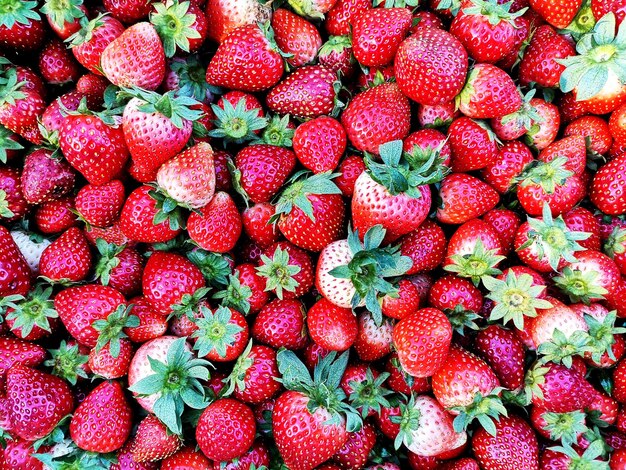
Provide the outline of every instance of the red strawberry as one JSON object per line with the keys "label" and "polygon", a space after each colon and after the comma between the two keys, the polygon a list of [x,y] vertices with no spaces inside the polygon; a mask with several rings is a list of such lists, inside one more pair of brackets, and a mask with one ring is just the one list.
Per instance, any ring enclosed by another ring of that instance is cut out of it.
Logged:
{"label": "red strawberry", "polygon": [[498,155],[495,162],[486,166],[481,172],[482,179],[501,194],[506,193],[515,183],[517,178],[528,164],[534,160],[533,155],[529,148],[523,143],[519,141],[511,141],[504,144],[498,151]]}
{"label": "red strawberry", "polygon": [[150,15],[150,21],[154,26],[162,41],[165,54],[168,58],[173,57],[177,53],[192,53],[197,51],[204,42],[207,36],[208,25],[204,12],[199,5],[193,2],[185,3],[172,2],[174,3],[154,3],[154,8]]}
{"label": "red strawberry", "polygon": [[423,105],[443,104],[452,100],[460,93],[464,85],[468,66],[468,58],[466,50],[456,38],[446,31],[436,28],[423,28],[405,40],[399,47],[394,63],[394,67],[398,86],[409,98]]}
{"label": "red strawberry", "polygon": [[337,166],[341,157],[345,151],[347,138],[346,133],[339,121],[331,117],[326,116],[322,116],[306,122],[297,127],[293,139],[293,146],[295,154],[302,165],[316,173],[333,171]]}
{"label": "red strawberry", "polygon": [[134,86],[148,90],[155,90],[161,83],[165,75],[165,57],[163,45],[155,29],[149,22],[139,22],[128,28],[108,45],[101,54],[100,65],[103,73],[114,85],[125,87],[130,87]]}
{"label": "red strawberry", "polygon": [[538,98],[532,98],[529,103],[534,109],[539,119],[532,118],[530,130],[526,134],[527,140],[540,151],[554,141],[559,131],[561,120],[559,108],[555,104],[547,102]]}
{"label": "red strawberry", "polygon": [[227,461],[243,455],[253,444],[256,428],[254,416],[250,408],[244,404],[236,400],[228,398],[222,398],[209,405],[202,413],[198,421],[196,432],[196,439],[201,450],[209,459],[217,461]]}
{"label": "red strawberry", "polygon": [[41,77],[49,84],[61,85],[76,81],[80,76],[81,72],[80,67],[70,52],[61,41],[55,40],[50,40],[44,47],[40,53],[38,64]]}
{"label": "red strawberry", "polygon": [[50,452],[50,446],[43,446],[35,450],[31,442],[19,439],[8,439],[3,454],[0,458],[0,469],[5,470],[44,470],[43,462],[35,457],[34,454],[40,454]]}
{"label": "red strawberry", "polygon": [[182,441],[178,435],[168,433],[165,425],[159,421],[159,419],[153,415],[147,415],[141,422],[133,439],[130,450],[132,455],[133,461],[140,463],[145,462],[158,461],[168,457],[178,451],[182,445]]}
{"label": "red strawberry", "polygon": [[372,9],[372,3],[367,0],[337,0],[332,8],[327,12],[324,24],[326,29],[329,34],[334,36],[349,35],[351,32],[352,19],[360,13],[368,9]]}
{"label": "red strawberry", "polygon": [[[120,216],[119,227],[123,235],[130,239],[138,242],[151,243],[165,242],[172,239],[178,235],[180,228],[172,229],[169,222],[166,220],[154,222],[155,218],[158,214],[157,203],[149,194],[153,189],[149,186],[144,185],[134,190],[127,198],[125,202]],[[126,242],[123,241],[115,244],[123,244]]]}
{"label": "red strawberry", "polygon": [[338,463],[341,468],[348,470],[354,470],[363,468],[367,461],[370,453],[376,443],[376,433],[372,424],[364,423],[363,427],[358,431],[348,434],[348,439],[341,449],[334,455],[333,460]]}
{"label": "red strawberry", "polygon": [[563,215],[563,219],[568,229],[575,232],[583,232],[591,235],[585,240],[580,240],[579,244],[584,248],[591,250],[600,251],[601,242],[600,237],[600,225],[598,221],[588,209],[578,206]]}
{"label": "red strawberry", "polygon": [[117,220],[125,199],[125,191],[123,183],[119,180],[113,180],[108,183],[99,186],[88,184],[82,187],[77,194],[74,202],[76,210],[80,215],[88,224],[100,227],[106,227],[111,225]]}
{"label": "red strawberry", "polygon": [[43,202],[55,200],[71,191],[73,189],[75,181],[75,174],[73,170],[66,161],[52,158],[52,152],[44,149],[38,149],[26,156],[21,177],[21,186],[22,192],[27,202],[31,204],[38,204]]}
{"label": "red strawberry", "polygon": [[441,207],[437,210],[437,220],[444,223],[455,224],[460,224],[484,214],[495,207],[499,200],[498,194],[491,186],[472,176],[462,173],[455,173],[444,178],[441,187],[439,195],[442,201]]}
{"label": "red strawberry", "polygon": [[124,27],[118,20],[111,16],[99,15],[90,21],[78,31],[69,38],[68,42],[72,52],[80,64],[96,75],[102,75],[102,71],[100,68],[100,60],[102,53],[110,43],[121,35],[124,31]]}
{"label": "red strawberry", "polygon": [[[452,336],[452,330],[449,320],[440,310],[432,308],[421,309],[397,323],[393,330],[393,342],[398,354],[398,357],[403,368],[409,375],[416,377],[429,377],[440,368],[448,353]],[[428,357],[421,356],[416,352],[426,349],[430,351]]]}
{"label": "red strawberry", "polygon": [[194,241],[197,245],[206,250],[219,253],[224,253],[233,249],[241,235],[242,227],[241,217],[234,202],[228,193],[220,191],[216,193],[207,205],[198,209],[200,213],[192,212],[187,221],[187,228],[190,239]]}
{"label": "red strawberry", "polygon": [[193,333],[192,338],[196,338],[194,349],[198,350],[198,357],[207,357],[210,361],[225,362],[237,359],[245,349],[248,339],[248,326],[243,315],[236,310],[220,307],[213,311],[205,307],[200,307],[201,316],[195,320],[198,329]]}
{"label": "red strawberry", "polygon": [[508,253],[512,250],[517,231],[521,223],[520,217],[513,211],[506,209],[493,209],[482,216],[482,219],[493,227],[498,233],[501,243],[503,253]]}
{"label": "red strawberry", "polygon": [[496,163],[498,154],[498,149],[496,139],[491,130],[484,124],[480,121],[476,121],[464,116],[454,120],[448,131],[448,136],[452,153],[451,167],[454,172],[464,172],[479,169]]}
{"label": "red strawberry", "polygon": [[318,52],[318,63],[336,73],[340,73],[342,77],[349,78],[354,75],[356,62],[352,53],[352,43],[349,36],[331,36],[322,46]]}
{"label": "red strawberry", "polygon": [[409,134],[411,114],[408,100],[395,83],[383,83],[356,95],[350,102],[342,114],[341,120],[349,140],[356,149],[378,155],[380,145],[397,139],[403,139]]}
{"label": "red strawberry", "polygon": [[255,24],[267,22],[271,18],[272,10],[270,7],[259,3],[254,0],[206,0],[206,16],[208,27],[208,37],[218,43],[222,42],[228,34],[238,27],[248,24]]}
{"label": "red strawberry", "polygon": [[500,68],[490,64],[476,64],[470,72],[466,83],[457,100],[459,109],[465,116],[476,119],[496,118],[511,114],[519,110],[522,105],[522,98],[512,78]]}
{"label": "red strawberry", "polygon": [[581,136],[586,140],[590,141],[588,145],[590,151],[597,154],[606,154],[610,149],[613,141],[607,121],[601,117],[595,116],[583,116],[572,121],[564,130],[563,137],[574,136]]}
{"label": "red strawberry", "polygon": [[288,242],[283,241],[271,246],[260,255],[259,265],[256,269],[258,275],[265,279],[266,290],[274,291],[279,298],[286,298],[290,299],[299,297],[309,292],[314,282],[313,264],[308,253]]}
{"label": "red strawberry", "polygon": [[348,349],[354,342],[356,338],[358,329],[356,319],[354,315],[350,309],[342,308],[336,306],[332,304],[326,299],[322,298],[313,305],[307,312],[307,321],[308,331],[311,339],[324,348],[329,350],[342,351]]}
{"label": "red strawberry", "polygon": [[304,307],[301,301],[293,299],[276,299],[264,306],[257,316],[251,331],[253,339],[273,347],[277,349],[282,347],[295,350],[303,348],[307,343],[305,311]]}
{"label": "red strawberry", "polygon": [[493,469],[506,467],[534,470],[539,470],[538,455],[539,453],[537,439],[533,430],[528,423],[518,416],[513,415],[509,416],[501,416],[499,421],[495,422],[496,433],[491,434],[483,428],[479,428],[472,437],[472,449],[481,467],[487,469]]}
{"label": "red strawberry", "polygon": [[196,448],[189,445],[184,447],[172,455],[162,460],[160,470],[179,470],[184,467],[188,470],[206,470],[210,469],[210,462],[203,454],[195,449]]}
{"label": "red strawberry", "polygon": [[476,312],[480,311],[483,305],[483,297],[481,292],[468,280],[452,275],[447,275],[436,280],[433,284],[429,292],[428,301],[430,306],[448,313],[453,329],[463,335],[465,327],[475,328],[474,319],[477,318]]}
{"label": "red strawberry", "polygon": [[47,354],[44,348],[36,344],[9,337],[2,337],[0,340],[0,376],[4,377],[5,373],[15,364],[20,364],[29,367],[36,367],[43,362]]}
{"label": "red strawberry", "polygon": [[379,360],[391,353],[393,344],[392,334],[394,326],[393,321],[383,316],[382,322],[377,323],[372,315],[368,312],[363,312],[357,316],[358,328],[358,334],[353,346],[358,355],[361,360],[369,362]]}
{"label": "red strawberry", "polygon": [[24,216],[29,211],[29,206],[22,193],[20,185],[21,176],[21,172],[15,169],[7,167],[0,167],[0,218],[10,221],[16,220]]}
{"label": "red strawberry", "polygon": [[133,299],[129,302],[132,306],[131,314],[138,317],[140,322],[138,326],[124,328],[124,333],[128,335],[129,339],[135,343],[141,343],[163,336],[167,329],[167,323],[165,318],[161,315],[153,311],[148,301],[143,297],[138,297]]}
{"label": "red strawberry", "polygon": [[0,10],[4,20],[0,24],[0,46],[10,51],[14,51],[20,53],[28,53],[39,49],[42,45],[46,37],[46,28],[39,14],[34,10],[38,5],[30,2],[14,2],[6,5]]}
{"label": "red strawberry", "polygon": [[563,29],[567,27],[572,21],[576,15],[582,4],[582,0],[559,0],[554,2],[550,2],[543,0],[530,0],[530,6],[547,22],[556,28]]}
{"label": "red strawberry", "polygon": [[267,202],[279,190],[295,166],[296,160],[295,154],[286,148],[262,144],[246,146],[235,157],[235,178],[243,191],[254,203]]}
{"label": "red strawberry", "polygon": [[70,436],[79,448],[89,451],[103,453],[109,452],[120,449],[130,434],[132,423],[131,410],[126,400],[122,387],[118,381],[104,381],[88,394],[74,412],[70,425]]}
{"label": "red strawberry", "polygon": [[546,411],[562,413],[584,409],[594,400],[593,387],[587,382],[582,373],[574,369],[569,369],[559,364],[549,363],[545,367],[537,366],[528,372],[526,382],[531,394],[534,405],[543,407]]}
{"label": "red strawberry", "polygon": [[279,234],[274,224],[269,221],[275,213],[274,205],[266,202],[256,204],[245,209],[242,214],[243,229],[249,238],[262,248],[266,248],[278,241]]}
{"label": "red strawberry", "polygon": [[92,266],[92,257],[89,245],[82,231],[79,228],[73,227],[66,231],[56,240],[43,251],[40,262],[40,274],[46,277],[52,281],[70,281],[75,282],[85,280]]}
{"label": "red strawberry", "polygon": [[48,234],[56,234],[67,230],[71,227],[78,225],[78,218],[74,212],[74,197],[62,197],[60,199],[43,203],[37,207],[34,220],[37,228],[40,232]]}
{"label": "red strawberry", "polygon": [[520,64],[519,75],[521,84],[526,85],[532,82],[544,87],[557,87],[562,73],[566,67],[555,60],[562,59],[575,55],[575,50],[572,44],[563,36],[559,34],[549,25],[541,25],[534,33],[527,48],[525,50]]}
{"label": "red strawberry", "polygon": [[74,410],[74,400],[71,390],[65,381],[52,375],[16,363],[8,370],[6,378],[6,396],[8,400],[9,412],[12,427],[11,432],[23,439],[33,441],[48,435],[57,425],[59,421]]}
{"label": "red strawberry", "polygon": [[363,159],[359,156],[353,155],[349,155],[341,162],[338,168],[339,176],[335,178],[335,183],[340,189],[345,197],[352,197],[356,180],[365,169],[365,165]]}
{"label": "red strawberry", "polygon": [[30,291],[32,274],[30,268],[8,230],[4,226],[0,226],[0,295],[4,296],[17,295],[25,295]]}
{"label": "red strawberry", "polygon": [[410,257],[413,263],[407,274],[414,274],[420,272],[431,271],[442,263],[444,256],[447,242],[443,231],[440,226],[431,220],[427,219],[415,230],[406,235],[400,239],[402,255]]}
{"label": "red strawberry", "polygon": [[618,215],[626,212],[626,199],[625,194],[622,188],[622,182],[625,176],[626,170],[626,154],[612,160],[600,168],[594,176],[591,184],[589,196],[593,204],[604,213],[611,215]]}
{"label": "red strawberry", "polygon": [[125,23],[134,23],[148,16],[148,14],[151,10],[153,6],[149,3],[147,4],[140,0],[103,0],[104,7],[117,19]]}
{"label": "red strawberry", "polygon": [[479,332],[475,340],[475,346],[477,351],[481,356],[490,366],[502,385],[506,388],[513,391],[520,390],[524,383],[524,363],[525,353],[524,346],[512,331],[503,328],[497,325],[491,325]]}
{"label": "red strawberry", "polygon": [[321,36],[313,24],[307,21],[303,18],[283,8],[280,8],[275,10],[272,16],[271,25],[274,30],[275,40],[280,50],[287,54],[291,54],[286,60],[292,67],[300,67],[313,61],[322,44]]}
{"label": "red strawberry", "polygon": [[265,403],[278,393],[282,386],[275,378],[280,377],[276,360],[276,351],[268,346],[254,344],[250,342],[242,354],[238,357],[230,375],[222,382],[228,387],[224,394],[234,393],[234,398],[250,404],[260,404]]}
{"label": "red strawberry", "polygon": [[335,101],[337,92],[335,84],[337,80],[335,73],[320,65],[301,66],[274,87],[269,92],[266,99],[267,105],[270,110],[280,114],[288,114],[304,118],[316,117],[327,114],[331,114],[335,106]]}
{"label": "red strawberry", "polygon": [[392,62],[400,44],[408,32],[411,25],[412,17],[410,10],[403,8],[376,8],[365,10],[351,19],[353,52],[354,56],[360,64],[367,67],[376,66],[383,66]]}
{"label": "red strawberry", "polygon": [[38,127],[38,120],[45,110],[46,106],[43,96],[37,91],[25,86],[24,81],[19,81],[16,69],[11,67],[6,74],[5,82],[3,85],[4,90],[0,102],[0,124],[29,141],[36,144],[41,144],[43,139],[40,131]]}
{"label": "red strawberry", "polygon": [[412,282],[406,279],[398,280],[398,292],[396,296],[387,295],[383,297],[381,308],[384,315],[391,318],[402,319],[416,311],[419,306],[420,298],[418,289]]}
{"label": "red strawberry", "polygon": [[272,32],[268,22],[259,26],[255,24],[248,24],[234,29],[220,44],[215,54],[208,65],[206,73],[206,81],[212,85],[249,92],[265,90],[276,84],[282,76],[284,67],[283,60],[276,44],[271,37]]}

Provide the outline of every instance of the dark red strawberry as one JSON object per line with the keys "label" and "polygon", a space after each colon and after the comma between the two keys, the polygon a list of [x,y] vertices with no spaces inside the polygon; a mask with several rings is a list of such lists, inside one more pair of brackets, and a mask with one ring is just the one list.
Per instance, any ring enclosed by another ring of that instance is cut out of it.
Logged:
{"label": "dark red strawberry", "polygon": [[51,245],[46,248],[42,254],[40,262],[40,275],[44,276],[54,282],[67,281],[75,282],[85,280],[92,267],[92,257],[89,245],[82,231],[76,227],[72,227],[66,231],[56,240]]}

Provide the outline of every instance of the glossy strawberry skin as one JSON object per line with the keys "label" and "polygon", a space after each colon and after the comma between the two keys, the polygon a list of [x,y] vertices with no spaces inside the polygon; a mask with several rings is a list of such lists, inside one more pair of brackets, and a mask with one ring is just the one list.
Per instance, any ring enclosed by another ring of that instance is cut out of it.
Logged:
{"label": "glossy strawberry skin", "polygon": [[626,154],[609,162],[600,168],[594,176],[592,182],[589,195],[591,200],[596,207],[606,214],[613,215],[622,214],[626,212],[626,198],[622,189],[622,182],[626,174]]}
{"label": "glossy strawberry skin", "polygon": [[356,318],[350,309],[338,307],[334,305],[324,298],[321,298],[308,310],[306,320],[308,328],[308,334],[314,342],[328,350],[343,351],[349,349],[356,339],[358,328]]}
{"label": "glossy strawberry skin", "polygon": [[386,8],[384,9],[368,9],[355,16],[352,22],[352,31],[353,53],[358,62],[365,67],[375,66],[384,66],[392,61],[401,42],[408,32],[412,19],[411,12],[405,8]]}
{"label": "glossy strawberry skin", "polygon": [[496,163],[498,154],[498,149],[496,143],[490,135],[488,131],[482,127],[477,122],[466,117],[462,117],[455,120],[450,127],[448,135],[452,152],[451,168],[455,172],[465,172],[480,169]]}
{"label": "glossy strawberry skin", "polygon": [[415,230],[404,236],[400,240],[402,255],[410,257],[413,263],[407,274],[415,274],[421,272],[431,271],[442,263],[447,242],[445,235],[441,227],[435,222],[427,219]]}
{"label": "glossy strawberry skin", "polygon": [[283,8],[279,8],[273,12],[271,24],[274,30],[275,39],[277,44],[282,51],[293,55],[287,59],[288,63],[294,67],[300,67],[314,60],[317,52],[322,44],[321,36],[313,24],[296,14]]}
{"label": "glossy strawberry skin", "polygon": [[0,226],[0,295],[5,296],[16,294],[22,295],[26,295],[30,289],[32,273],[27,263],[9,232],[4,226]]}
{"label": "glossy strawberry skin", "polygon": [[200,247],[206,250],[219,253],[224,253],[233,249],[240,237],[242,230],[242,221],[238,210],[234,202],[229,194],[219,191],[213,197],[210,203],[199,209],[200,214],[196,212],[192,212],[189,217],[187,223],[187,229],[190,239],[197,243]]}
{"label": "glossy strawberry skin", "polygon": [[523,55],[519,70],[520,76],[520,81],[523,85],[533,82],[545,87],[557,87],[558,85],[561,73],[565,70],[565,66],[558,63],[555,59],[562,59],[571,56],[575,54],[575,49],[565,38],[560,35],[549,25],[543,25],[538,27]]}
{"label": "glossy strawberry skin", "polygon": [[479,332],[476,338],[475,343],[476,350],[480,355],[491,367],[504,387],[511,390],[517,390],[522,387],[524,378],[524,365],[525,351],[523,345],[513,332],[496,325],[490,325],[486,329]]}
{"label": "glossy strawberry skin", "polygon": [[459,224],[480,216],[484,214],[496,206],[499,200],[498,194],[491,186],[472,176],[464,173],[453,173],[444,179],[441,186],[439,195],[443,202],[442,206],[437,210],[437,220],[444,223]]}
{"label": "glossy strawberry skin", "polygon": [[257,316],[251,331],[252,337],[261,342],[277,349],[283,347],[290,349],[301,349],[307,344],[305,313],[304,305],[299,300],[291,299],[276,299],[264,306]]}
{"label": "glossy strawberry skin", "polygon": [[75,282],[85,280],[92,266],[92,257],[89,245],[82,231],[76,227],[72,227],[66,231],[56,240],[51,245],[46,248],[42,254],[40,262],[40,274],[52,280],[57,281],[65,279]]}

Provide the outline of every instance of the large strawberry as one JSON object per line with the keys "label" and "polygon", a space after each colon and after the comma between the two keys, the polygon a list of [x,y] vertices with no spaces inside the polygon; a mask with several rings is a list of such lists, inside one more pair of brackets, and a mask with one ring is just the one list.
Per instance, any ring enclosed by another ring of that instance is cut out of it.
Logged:
{"label": "large strawberry", "polygon": [[22,1],[12,0],[1,6],[0,13],[0,46],[12,50],[22,53],[28,53],[38,50],[44,43],[46,36],[46,28],[41,17],[35,10],[37,3],[30,1]]}
{"label": "large strawberry", "polygon": [[530,6],[547,22],[556,28],[563,29],[567,27],[574,19],[583,3],[582,0],[559,0],[555,1],[537,0],[530,0]]}
{"label": "large strawberry", "polygon": [[207,205],[198,209],[198,212],[192,212],[187,221],[187,229],[190,239],[203,249],[214,252],[221,253],[225,253],[233,249],[238,241],[242,231],[242,226],[241,217],[231,196],[227,192],[218,191]]}
{"label": "large strawberry", "polygon": [[163,81],[165,74],[165,55],[162,42],[153,26],[147,22],[140,22],[131,26],[105,48],[101,55],[100,66],[105,76],[115,85],[125,87],[138,87],[154,91]]}
{"label": "large strawberry", "polygon": [[497,141],[492,131],[483,121],[473,120],[466,116],[462,116],[454,120],[449,128],[448,135],[450,146],[452,152],[451,167],[455,173],[465,172],[482,168],[494,164],[496,161],[498,152]]}
{"label": "large strawberry", "polygon": [[346,133],[340,122],[333,118],[328,116],[321,116],[304,123],[298,126],[294,133],[293,140],[293,148],[296,155],[301,164],[315,173],[335,170],[346,148],[347,138]]}
{"label": "large strawberry", "polygon": [[148,415],[141,421],[133,438],[130,451],[132,456],[132,461],[139,463],[157,461],[168,457],[176,452],[182,445],[180,437],[176,434],[169,433],[165,425],[154,415]]}
{"label": "large strawberry", "polygon": [[234,29],[221,43],[207,67],[206,80],[209,84],[244,91],[254,92],[268,89],[277,83],[282,76],[284,68],[282,56],[273,38],[273,31],[268,23],[262,23],[260,27],[256,24],[248,24]]}
{"label": "large strawberry", "polygon": [[454,99],[464,86],[468,65],[468,57],[467,52],[461,43],[449,33],[441,29],[435,28],[421,28],[414,34],[401,43],[394,61],[394,68],[398,85],[405,95],[422,105],[433,105],[446,103]]}
{"label": "large strawberry", "polygon": [[70,435],[78,447],[92,452],[105,453],[114,451],[122,447],[130,434],[132,423],[131,410],[124,395],[123,389],[118,381],[104,381],[91,391],[74,412],[70,425]]}
{"label": "large strawberry", "polygon": [[20,80],[17,69],[13,67],[4,73],[2,81],[2,89],[0,95],[0,124],[31,142],[37,144],[42,143],[42,136],[37,123],[46,108],[44,97],[36,90],[26,85],[24,80]]}
{"label": "large strawberry", "polygon": [[305,366],[292,351],[282,350],[278,355],[278,363],[282,376],[283,385],[288,389],[276,401],[273,414],[273,435],[280,453],[288,467],[297,470],[311,470],[334,455],[348,441],[348,433],[357,430],[361,425],[360,418],[354,408],[344,402],[345,395],[340,387],[340,380],[347,365],[348,357],[347,352],[338,357],[334,352],[321,359],[313,379]]}
{"label": "large strawberry", "polygon": [[75,282],[85,280],[92,266],[92,257],[89,245],[82,231],[76,227],[72,227],[66,231],[56,240],[43,251],[40,262],[40,274],[54,282],[65,281]]}

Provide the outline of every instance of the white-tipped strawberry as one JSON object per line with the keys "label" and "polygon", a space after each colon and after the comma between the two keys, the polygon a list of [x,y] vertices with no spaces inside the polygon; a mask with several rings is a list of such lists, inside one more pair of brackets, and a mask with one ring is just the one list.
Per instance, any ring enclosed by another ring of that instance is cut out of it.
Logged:
{"label": "white-tipped strawberry", "polygon": [[12,237],[29,266],[34,273],[39,273],[39,264],[41,256],[44,250],[51,244],[50,240],[18,230],[15,230],[10,233]]}

